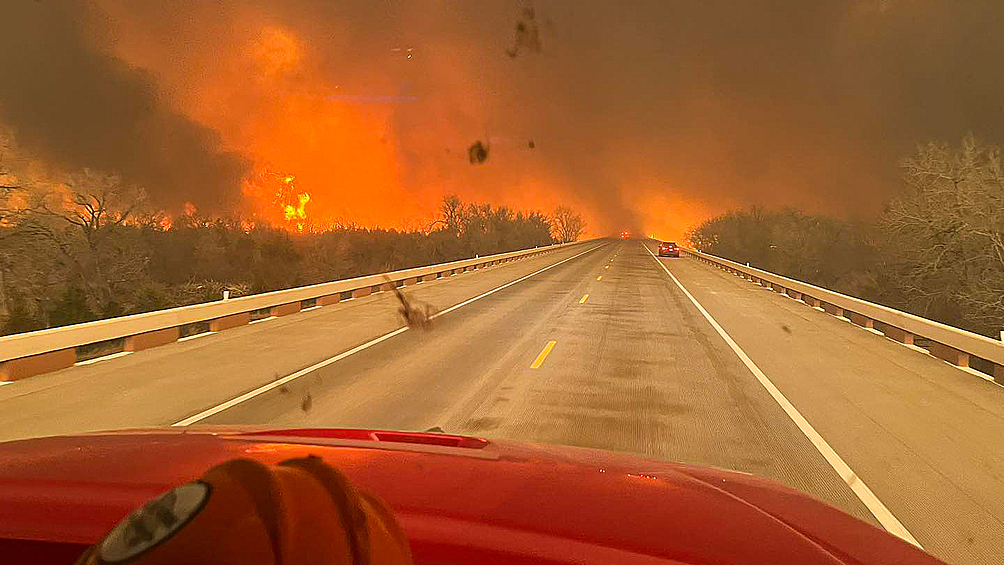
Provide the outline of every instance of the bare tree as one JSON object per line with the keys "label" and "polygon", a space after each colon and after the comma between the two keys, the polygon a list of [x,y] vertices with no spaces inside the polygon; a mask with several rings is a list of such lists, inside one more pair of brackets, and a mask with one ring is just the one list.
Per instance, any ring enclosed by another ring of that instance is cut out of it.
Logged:
{"label": "bare tree", "polygon": [[464,222],[464,206],[460,198],[455,194],[450,194],[443,197],[439,209],[442,224],[449,230],[458,234],[462,231]]}
{"label": "bare tree", "polygon": [[559,206],[555,210],[551,218],[551,226],[554,237],[561,243],[567,243],[575,241],[581,236],[586,226],[580,214],[565,206]]}
{"label": "bare tree", "polygon": [[70,279],[86,291],[95,306],[107,307],[117,303],[115,288],[134,283],[145,268],[147,259],[133,240],[136,236],[136,230],[122,229],[125,223],[146,217],[146,193],[139,187],[123,184],[119,177],[88,170],[67,177],[65,191],[38,196],[31,209],[32,215],[22,223],[22,229],[32,236],[48,240],[57,248],[65,261]]}
{"label": "bare tree", "polygon": [[969,134],[958,148],[932,143],[919,147],[916,155],[901,162],[907,191],[890,204],[880,220],[887,240],[889,263],[896,271],[896,280],[919,310],[926,314],[939,309],[957,310],[958,323],[994,332],[1004,326],[1004,171],[999,148],[986,146]]}

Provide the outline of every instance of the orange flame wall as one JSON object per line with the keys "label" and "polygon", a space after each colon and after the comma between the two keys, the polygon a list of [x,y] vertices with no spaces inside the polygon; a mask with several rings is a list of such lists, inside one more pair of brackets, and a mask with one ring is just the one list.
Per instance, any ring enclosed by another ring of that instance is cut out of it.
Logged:
{"label": "orange flame wall", "polygon": [[[154,69],[165,93],[181,111],[220,132],[222,146],[250,157],[255,173],[244,183],[242,213],[296,229],[305,225],[326,226],[336,222],[367,226],[419,228],[429,224],[442,195],[453,192],[465,199],[547,212],[561,204],[581,211],[592,235],[604,235],[624,229],[682,234],[683,229],[706,213],[678,198],[668,198],[657,186],[637,192],[630,171],[617,166],[611,176],[623,179],[629,199],[595,187],[582,191],[582,178],[590,179],[583,163],[561,165],[562,155],[553,149],[558,142],[540,134],[539,118],[515,115],[505,87],[512,77],[482,71],[464,36],[440,35],[435,43],[415,41],[409,35],[361,38],[355,25],[335,19],[317,23],[277,15],[258,8],[193,3],[171,41],[164,41],[156,13],[140,13],[126,0],[103,0],[121,35],[116,54],[137,66]],[[467,161],[466,147],[476,139],[489,140],[491,151],[487,163],[473,166]],[[499,52],[492,55],[506,70],[511,63]],[[435,28],[434,18],[415,25]],[[291,175],[295,183],[281,181]],[[288,207],[299,210],[290,217]]]}

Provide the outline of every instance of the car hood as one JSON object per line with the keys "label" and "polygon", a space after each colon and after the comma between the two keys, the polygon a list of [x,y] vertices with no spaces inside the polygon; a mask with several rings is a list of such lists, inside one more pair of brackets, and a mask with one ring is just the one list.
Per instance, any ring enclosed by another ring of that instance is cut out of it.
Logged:
{"label": "car hood", "polygon": [[170,428],[55,437],[0,443],[0,538],[93,544],[123,516],[149,498],[180,483],[196,479],[212,465],[239,456],[272,463],[313,453],[342,470],[357,484],[383,498],[396,513],[409,536],[417,561],[466,548],[479,556],[495,547],[543,562],[565,563],[577,554],[590,563],[658,563],[717,564],[778,563],[828,564],[941,563],[913,546],[815,499],[776,483],[743,473],[650,460],[596,450],[477,439],[454,435],[338,429]]}

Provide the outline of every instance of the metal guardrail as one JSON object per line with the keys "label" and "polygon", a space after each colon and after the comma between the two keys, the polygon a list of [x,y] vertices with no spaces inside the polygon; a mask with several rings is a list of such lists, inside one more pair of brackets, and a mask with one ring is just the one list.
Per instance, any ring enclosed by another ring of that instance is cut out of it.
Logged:
{"label": "metal guardrail", "polygon": [[915,336],[932,342],[928,349],[931,354],[958,366],[966,367],[970,366],[970,356],[986,360],[993,365],[989,374],[999,382],[1004,382],[1004,343],[981,335],[877,304],[849,296],[709,254],[681,247],[684,253],[712,265],[804,302],[811,306],[819,307],[832,314],[845,317],[854,323],[863,327],[876,330],[896,341],[913,345]]}
{"label": "metal guardrail", "polygon": [[125,338],[124,350],[133,351],[176,341],[182,326],[208,322],[212,332],[249,323],[251,313],[267,309],[272,316],[298,312],[302,302],[316,300],[317,305],[339,303],[343,294],[351,292],[353,297],[365,296],[374,291],[389,290],[391,285],[411,284],[550,252],[569,246],[584,244],[594,240],[555,245],[390,272],[223,300],[0,337],[0,381],[17,379],[70,366],[76,362],[76,348],[85,345]]}

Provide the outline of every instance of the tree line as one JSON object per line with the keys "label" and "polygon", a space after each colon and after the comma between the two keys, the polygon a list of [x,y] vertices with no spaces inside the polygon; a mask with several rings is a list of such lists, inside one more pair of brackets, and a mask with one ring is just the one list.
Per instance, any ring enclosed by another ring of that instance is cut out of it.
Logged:
{"label": "tree line", "polygon": [[970,134],[956,146],[933,142],[919,147],[916,154],[900,162],[904,188],[873,221],[852,222],[805,214],[793,210],[771,211],[756,209],[733,211],[705,221],[688,232],[687,237],[696,248],[729,259],[882,304],[996,338],[1004,327],[1004,170],[999,149],[982,143]]}
{"label": "tree line", "polygon": [[84,171],[67,179],[60,194],[39,194],[10,182],[0,184],[0,334],[16,333],[221,299],[224,290],[234,297],[455,260],[577,240],[586,226],[578,214],[563,206],[550,215],[485,204],[466,203],[453,194],[443,198],[434,223],[425,230],[399,230],[348,226],[298,232],[263,223],[190,214],[170,219],[149,209],[141,189],[122,184],[116,176]]}

